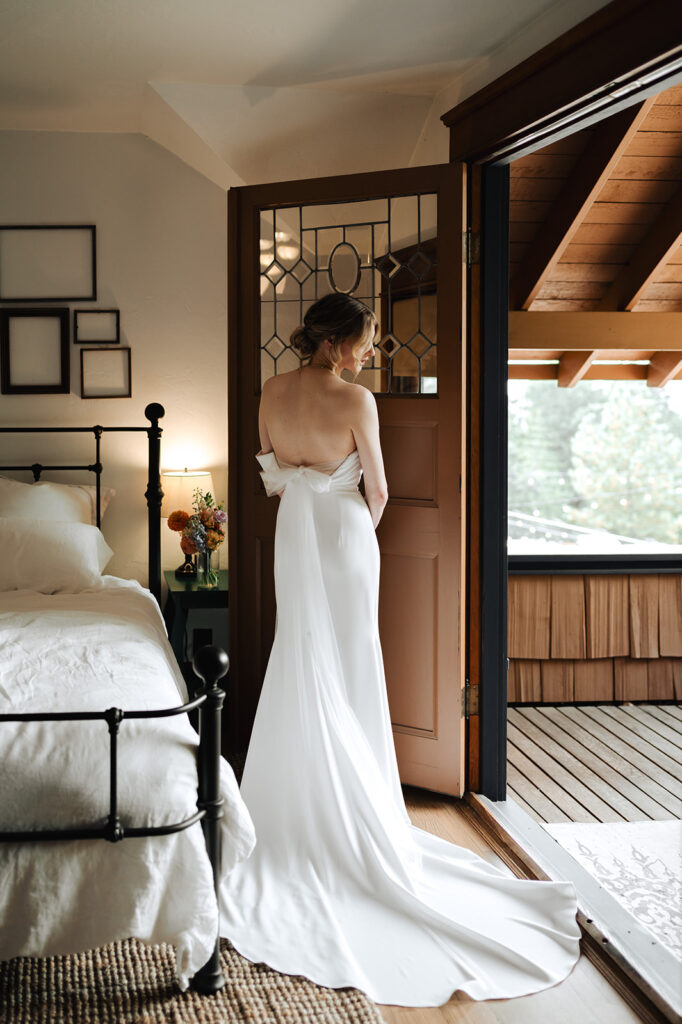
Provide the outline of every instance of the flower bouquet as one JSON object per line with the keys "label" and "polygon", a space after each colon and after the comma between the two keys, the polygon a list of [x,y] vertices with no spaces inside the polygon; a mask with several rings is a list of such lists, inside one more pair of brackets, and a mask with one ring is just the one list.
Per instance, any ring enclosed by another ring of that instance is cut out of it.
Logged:
{"label": "flower bouquet", "polygon": [[197,555],[200,577],[197,585],[203,589],[212,589],[218,586],[219,579],[217,570],[211,567],[211,555],[225,539],[225,526],[227,518],[223,502],[215,503],[211,492],[202,493],[198,488],[194,493],[192,514],[179,510],[172,512],[168,519],[168,528],[181,534],[180,545],[183,552],[188,556]]}

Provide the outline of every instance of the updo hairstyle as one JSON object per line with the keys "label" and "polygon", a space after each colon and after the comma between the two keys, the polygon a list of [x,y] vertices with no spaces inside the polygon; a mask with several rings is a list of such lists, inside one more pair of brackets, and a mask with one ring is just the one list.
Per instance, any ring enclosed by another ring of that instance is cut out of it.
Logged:
{"label": "updo hairstyle", "polygon": [[372,310],[358,300],[345,293],[329,293],[310,306],[305,315],[303,323],[294,330],[290,338],[290,345],[300,354],[301,358],[309,362],[320,346],[328,338],[331,343],[331,351],[320,364],[333,368],[341,359],[340,345],[348,338],[357,338],[357,345],[363,344],[368,335],[374,335],[377,327],[377,319]]}

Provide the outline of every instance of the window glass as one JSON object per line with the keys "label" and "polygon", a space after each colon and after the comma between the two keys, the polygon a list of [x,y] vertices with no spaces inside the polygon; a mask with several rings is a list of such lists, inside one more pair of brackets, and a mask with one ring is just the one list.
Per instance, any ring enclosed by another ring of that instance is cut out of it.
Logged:
{"label": "window glass", "polygon": [[560,388],[551,380],[512,380],[508,381],[509,451],[508,554],[575,554],[682,553],[682,382],[674,381],[661,388],[649,388],[640,381],[582,381],[572,388]]}

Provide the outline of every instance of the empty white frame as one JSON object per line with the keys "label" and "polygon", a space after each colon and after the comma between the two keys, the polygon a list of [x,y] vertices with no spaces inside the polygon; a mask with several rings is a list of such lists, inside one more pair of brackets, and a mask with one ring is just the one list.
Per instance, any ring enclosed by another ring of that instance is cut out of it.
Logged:
{"label": "empty white frame", "polygon": [[81,398],[122,398],[131,397],[131,350],[128,346],[105,349],[80,349],[81,377]]}
{"label": "empty white frame", "polygon": [[24,308],[0,310],[0,389],[3,394],[36,394],[69,393],[68,309]]}
{"label": "empty white frame", "polygon": [[96,300],[96,230],[94,225],[0,225],[0,301],[9,302],[88,300]]}
{"label": "empty white frame", "polygon": [[74,310],[74,344],[118,344],[120,340],[120,310]]}

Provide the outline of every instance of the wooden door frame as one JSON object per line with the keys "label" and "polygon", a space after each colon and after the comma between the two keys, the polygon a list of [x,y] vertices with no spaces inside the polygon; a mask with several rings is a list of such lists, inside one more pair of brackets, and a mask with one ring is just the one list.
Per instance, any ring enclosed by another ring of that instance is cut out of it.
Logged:
{"label": "wooden door frame", "polygon": [[470,688],[479,696],[468,724],[468,788],[497,801],[506,797],[507,613],[507,446],[508,252],[509,162],[597,122],[682,80],[682,10],[678,0],[615,0],[443,115],[442,120],[450,130],[450,159],[470,165],[469,221],[475,237],[480,237],[480,257],[474,251],[469,282],[469,379],[471,383],[467,492],[469,496],[468,669]]}
{"label": "wooden door frame", "polygon": [[[224,750],[245,750],[251,732],[267,658],[264,650],[252,657],[246,656],[242,639],[249,620],[244,610],[255,595],[248,588],[258,586],[262,552],[244,554],[242,543],[244,524],[255,511],[254,498],[263,492],[253,454],[260,448],[257,425],[259,348],[249,348],[241,340],[260,336],[258,281],[258,224],[261,209],[394,197],[432,191],[439,193],[439,222],[454,224],[446,260],[443,238],[439,250],[439,263],[461,277],[460,287],[444,290],[439,304],[457,326],[457,342],[465,333],[461,309],[453,315],[456,294],[462,297],[464,275],[460,239],[464,216],[462,180],[453,190],[454,166],[449,163],[238,187],[228,190],[228,336],[229,476],[228,480],[230,597],[231,673],[232,684],[228,689],[228,725],[224,735]],[[464,631],[458,629],[458,679],[463,673]],[[269,517],[273,536],[277,505],[267,501],[269,509],[259,521]],[[455,496],[461,466],[448,459],[454,473],[451,494]],[[262,621],[256,619],[253,635],[262,634]],[[462,420],[461,395],[457,395],[459,428]],[[456,715],[460,724],[460,695],[458,691]],[[460,532],[457,537],[460,551],[464,547]],[[391,396],[399,402],[412,396]],[[442,578],[450,586],[451,580],[444,571]],[[457,359],[461,365],[461,349],[458,343]],[[462,502],[457,494],[457,507],[461,512]],[[464,761],[464,746],[462,742],[460,763]],[[243,424],[250,433],[248,437],[243,433]],[[455,518],[449,517],[450,530]]]}

